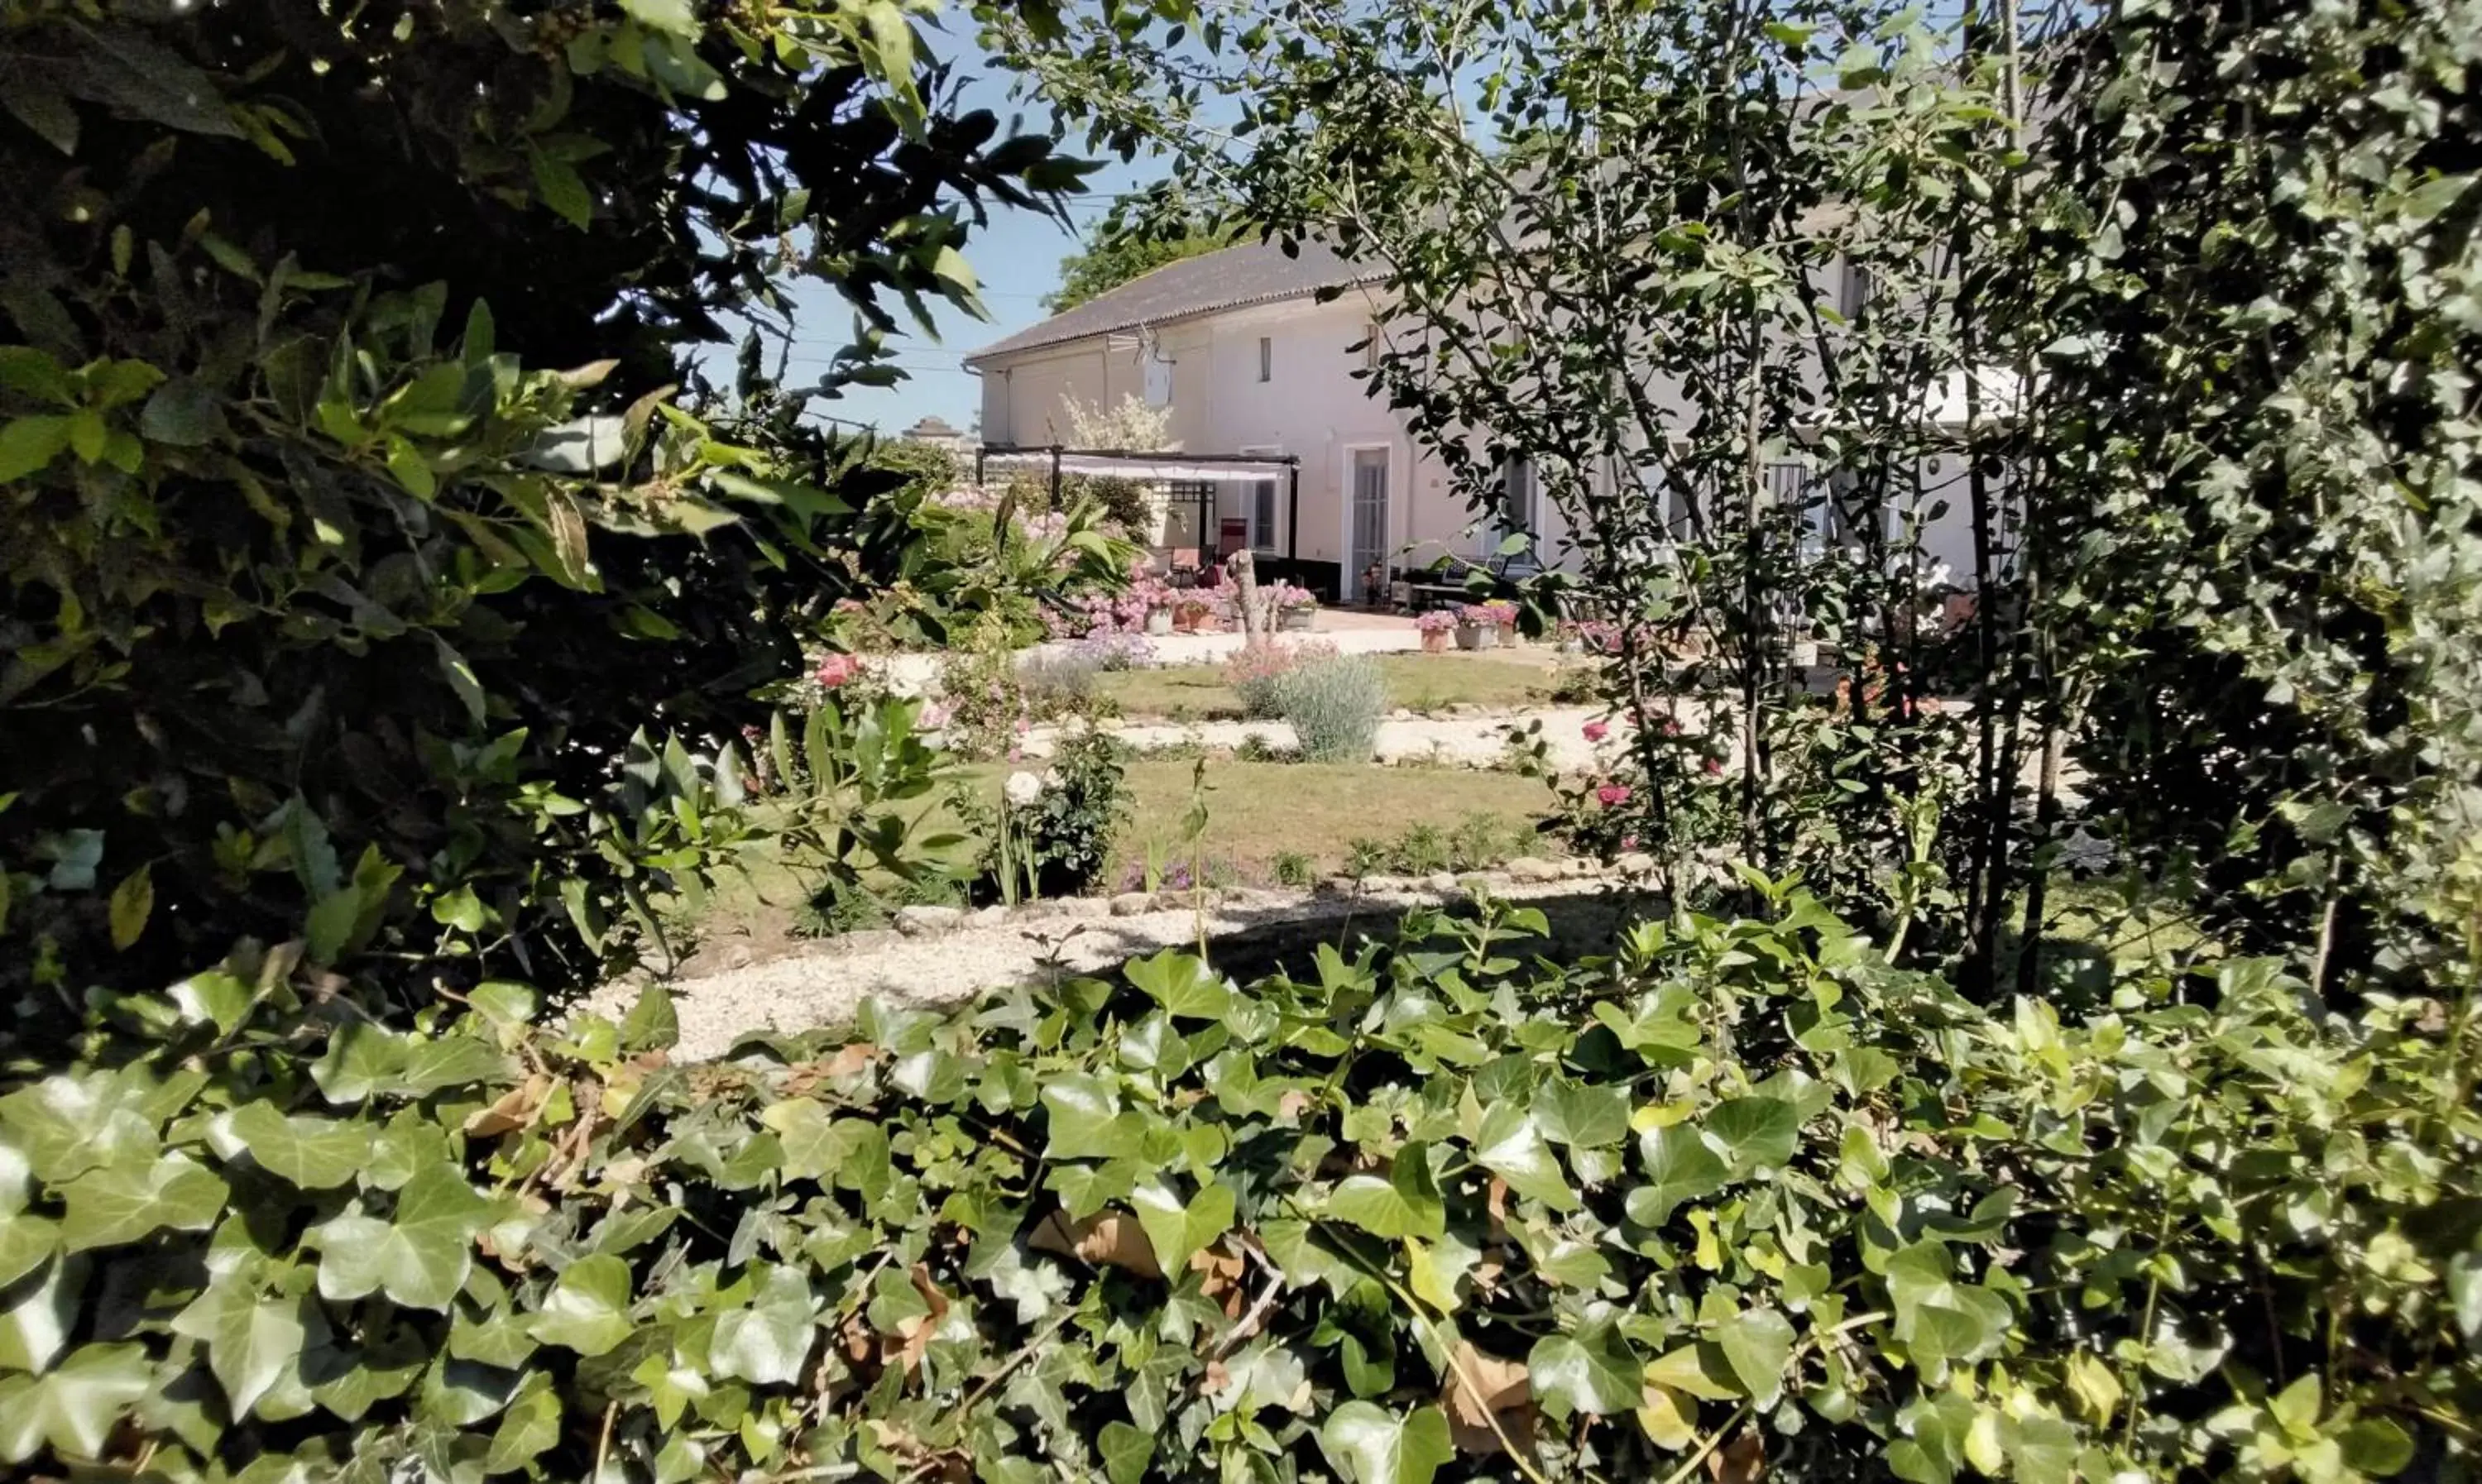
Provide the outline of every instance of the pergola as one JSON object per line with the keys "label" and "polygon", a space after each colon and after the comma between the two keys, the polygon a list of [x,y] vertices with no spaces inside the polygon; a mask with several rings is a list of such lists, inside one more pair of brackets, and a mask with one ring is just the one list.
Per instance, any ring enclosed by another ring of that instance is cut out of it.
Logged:
{"label": "pergola", "polygon": [[989,464],[1046,469],[1053,505],[1059,502],[1064,478],[1070,474],[1201,487],[1202,492],[1193,497],[1198,509],[1196,528],[1203,544],[1216,528],[1217,495],[1222,486],[1255,484],[1281,474],[1287,483],[1287,507],[1284,520],[1285,561],[1298,561],[1298,522],[1300,489],[1299,456],[1196,454],[1175,452],[1069,448],[1061,445],[986,444],[976,455],[976,483],[982,483]]}

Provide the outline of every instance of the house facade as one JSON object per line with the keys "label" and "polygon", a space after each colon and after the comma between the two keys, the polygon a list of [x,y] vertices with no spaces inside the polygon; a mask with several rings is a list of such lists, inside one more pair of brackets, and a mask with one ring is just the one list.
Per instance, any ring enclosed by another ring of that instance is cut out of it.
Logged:
{"label": "house facade", "polygon": [[[1131,396],[1168,411],[1171,437],[1183,454],[1298,459],[1299,496],[1273,476],[1175,493],[1175,517],[1164,543],[1174,549],[1207,549],[1237,532],[1263,563],[1332,596],[1361,599],[1369,569],[1421,569],[1442,556],[1486,560],[1498,550],[1502,529],[1467,509],[1439,462],[1424,451],[1400,414],[1366,389],[1377,304],[1374,273],[1307,243],[1292,257],[1273,244],[1250,243],[1171,264],[965,358],[982,381],[982,438],[991,448],[1074,446],[1069,403],[1106,408]],[[1962,460],[1925,460],[1919,522],[1928,558],[1963,574],[1973,570]],[[1563,517],[1522,460],[1507,471],[1510,506],[1546,566],[1571,566],[1577,555]],[[1792,498],[1821,471],[1787,463],[1768,474]]]}

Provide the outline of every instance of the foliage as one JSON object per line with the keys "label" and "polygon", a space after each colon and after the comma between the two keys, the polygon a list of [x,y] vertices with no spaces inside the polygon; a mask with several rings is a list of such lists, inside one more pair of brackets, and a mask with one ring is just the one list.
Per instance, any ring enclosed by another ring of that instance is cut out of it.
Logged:
{"label": "foliage", "polygon": [[[1061,314],[1160,267],[1217,251],[1236,240],[1230,228],[1218,226],[1158,194],[1145,193],[1117,200],[1103,219],[1088,232],[1079,251],[1061,260],[1060,286],[1043,301],[1046,313]],[[1095,447],[1136,447],[1144,445],[1103,443]]]}
{"label": "foliage", "polygon": [[2476,126],[2474,17],[2457,4],[2337,8],[2206,3],[2135,12],[2064,56],[2053,93],[2109,101],[2062,119],[2045,143],[2058,179],[2044,409],[2064,458],[2027,543],[2076,556],[2044,593],[2064,698],[2088,717],[2078,749],[2101,814],[2157,875],[2195,878],[2201,909],[2220,932],[2258,950],[2291,946],[2331,991],[2373,976],[2417,994],[2439,959],[2465,951],[2451,883],[2482,869],[2482,451],[2470,368],[2482,354],[2475,234],[2482,225],[2482,170],[2455,142]]}
{"label": "foliage", "polygon": [[1172,408],[1152,406],[1132,392],[1114,404],[1089,403],[1073,396],[1064,399],[1063,408],[1074,446],[1091,450],[1175,451],[1180,445],[1171,435]]}
{"label": "foliage", "polygon": [[2373,1005],[2353,1020],[2313,1017],[2278,966],[2235,961],[2211,987],[2126,981],[2113,1009],[1981,1011],[1931,977],[1896,970],[1799,892],[1765,885],[1777,922],[1642,924],[1617,958],[1564,974],[1519,962],[1534,913],[1413,922],[1403,949],[1320,954],[1316,975],[1237,987],[1178,953],[1130,964],[1123,980],[1011,993],[955,1020],[866,1007],[849,1046],[753,1037],[733,1064],[666,1066],[671,1007],[651,989],[623,1019],[530,1029],[531,992],[497,981],[400,1033],[296,997],[278,964],[246,955],[161,994],[105,995],[126,1059],[80,1061],[0,1100],[8,1168],[0,1457],[40,1471],[147,1456],[156,1477],[203,1477],[210,1457],[338,1478],[586,1474],[602,1458],[655,1479],[808,1470],[1206,1479],[1332,1472],[1413,1481],[1514,1442],[1531,1478],[1663,1477],[1723,1447],[1782,1478],[2292,1477],[2331,1481],[2469,1470],[2481,1320],[2470,1002],[2442,1041],[2436,1003]]}
{"label": "foliage", "polygon": [[1333,657],[1339,652],[1331,642],[1313,641],[1292,644],[1262,638],[1234,652],[1224,665],[1224,679],[1240,701],[1243,717],[1253,720],[1273,720],[1284,715],[1280,684],[1284,676],[1305,664]]}
{"label": "foliage", "polygon": [[1387,704],[1386,677],[1378,664],[1367,655],[1330,655],[1300,664],[1283,673],[1276,682],[1277,701],[1284,720],[1294,728],[1302,759],[1316,762],[1370,760],[1375,746],[1378,728]]}
{"label": "foliage", "polygon": [[1043,773],[1024,771],[1011,775],[999,801],[960,787],[951,805],[986,844],[978,878],[1003,902],[1081,895],[1102,883],[1116,844],[1131,811],[1133,796],[1125,776],[1131,750],[1109,733],[1090,727],[1062,737]]}

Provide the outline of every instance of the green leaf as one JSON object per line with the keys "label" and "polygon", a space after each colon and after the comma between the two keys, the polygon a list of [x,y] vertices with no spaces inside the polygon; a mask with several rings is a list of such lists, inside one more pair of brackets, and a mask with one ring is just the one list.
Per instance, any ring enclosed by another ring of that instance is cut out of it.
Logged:
{"label": "green leaf", "polygon": [[622,1049],[633,1052],[672,1048],[678,1044],[679,1022],[670,993],[659,983],[649,982],[642,990],[620,1025],[620,1032]]}
{"label": "green leaf", "polygon": [[493,1206],[475,1192],[456,1166],[432,1164],[415,1175],[397,1195],[394,1213],[384,1222],[354,1209],[311,1230],[320,1254],[318,1291],[331,1302],[349,1301],[382,1291],[401,1306],[436,1312],[446,1310],[470,1271],[474,1237],[488,1223]]}
{"label": "green leaf", "polygon": [[1606,1320],[1588,1323],[1573,1335],[1556,1334],[1540,1338],[1527,1358],[1532,1395],[1557,1418],[1575,1414],[1616,1415],[1635,1409],[1642,1400],[1644,1365],[1612,1322]]}
{"label": "green leaf", "polygon": [[1624,1144],[1629,1131],[1630,1101],[1625,1086],[1584,1085],[1559,1078],[1542,1089],[1533,1106],[1534,1115],[1545,1135],[1554,1142],[1575,1148],[1599,1148]]}
{"label": "green leaf", "polygon": [[1497,1102],[1486,1111],[1475,1143],[1473,1160],[1502,1178],[1518,1194],[1563,1209],[1575,1207],[1578,1202],[1533,1115],[1512,1102]]}
{"label": "green leaf", "polygon": [[69,446],[70,418],[65,415],[46,414],[15,418],[0,426],[0,484],[14,482],[41,470]]}
{"label": "green leaf", "polygon": [[1646,1366],[1644,1378],[1650,1383],[1706,1400],[1726,1401],[1738,1399],[1740,1392],[1716,1379],[1708,1371],[1700,1346],[1693,1344],[1674,1349]]}
{"label": "green leaf", "polygon": [[60,1232],[57,1222],[20,1210],[0,1215],[0,1288],[5,1288],[34,1270],[60,1248]]}
{"label": "green leaf", "polygon": [[111,941],[116,950],[125,950],[134,944],[143,934],[151,913],[154,897],[150,866],[143,864],[123,878],[112,894],[109,904],[109,929]]}
{"label": "green leaf", "polygon": [[1175,1278],[1185,1268],[1191,1256],[1229,1231],[1237,1213],[1236,1200],[1228,1187],[1211,1180],[1184,1206],[1167,1184],[1152,1179],[1137,1186],[1130,1199],[1141,1226],[1152,1247],[1161,1270]]}
{"label": "green leaf", "polygon": [[1409,1143],[1396,1153],[1387,1178],[1360,1174],[1339,1181],[1327,1200],[1326,1214],[1388,1240],[1409,1237],[1438,1240],[1445,1230],[1445,1206],[1429,1166],[1425,1145]]}
{"label": "green leaf", "polygon": [[1040,1098],[1048,1114],[1046,1153],[1050,1157],[1067,1159],[1133,1157],[1141,1153],[1142,1131],[1135,1118],[1123,1118],[1116,1081],[1102,1076],[1070,1073],[1047,1080]]}
{"label": "green leaf", "polygon": [[1097,1446],[1103,1458],[1106,1477],[1110,1484],[1141,1484],[1157,1447],[1154,1435],[1125,1422],[1115,1420],[1104,1424],[1098,1436]]}
{"label": "green leaf", "polygon": [[593,198],[582,178],[570,165],[538,148],[528,150],[530,168],[539,197],[546,206],[583,232],[591,227],[594,211]]}
{"label": "green leaf", "polygon": [[52,356],[35,347],[23,345],[0,345],[0,387],[19,392],[32,398],[66,406],[76,401],[68,372]]}
{"label": "green leaf", "polygon": [[351,1182],[369,1157],[373,1134],[368,1125],[305,1116],[287,1116],[267,1100],[245,1104],[228,1115],[228,1128],[262,1168],[301,1189],[329,1189]]}
{"label": "green leaf", "polygon": [[2337,1440],[2346,1466],[2372,1477],[2388,1477],[2402,1471],[2415,1460],[2416,1443],[2397,1422],[2386,1418],[2363,1418],[2344,1429]]}
{"label": "green leaf", "polygon": [[588,1357],[604,1355],[627,1338],[635,1328],[628,1315],[631,1300],[631,1272],[626,1260],[617,1256],[599,1255],[583,1258],[563,1271],[528,1327],[539,1341],[567,1348]]}
{"label": "green leaf", "polygon": [[1679,1205],[1721,1190],[1729,1175],[1726,1165],[1688,1125],[1677,1124],[1641,1134],[1640,1149],[1649,1183],[1631,1190],[1624,1200],[1625,1213],[1630,1221],[1650,1228],[1662,1226]]}
{"label": "green leaf", "polygon": [[332,1033],[327,1052],[311,1069],[311,1076],[329,1101],[347,1105],[367,1100],[377,1092],[397,1090],[407,1062],[408,1048],[405,1038],[359,1020],[348,1020]]}
{"label": "green leaf", "polygon": [[1175,1019],[1220,1020],[1230,1006],[1230,994],[1224,981],[1194,955],[1168,949],[1151,958],[1133,961],[1122,969],[1128,980]]}
{"label": "green leaf", "polygon": [[1337,1406],[1321,1428],[1317,1439],[1327,1459],[1355,1484],[1427,1484],[1455,1455],[1446,1416],[1436,1406],[1420,1406],[1399,1417],[1371,1402],[1356,1400]]}
{"label": "green leaf", "polygon": [[482,1471],[488,1475],[518,1471],[560,1442],[564,1410],[559,1394],[546,1386],[527,1391],[515,1398],[502,1415],[490,1440]]}
{"label": "green leaf", "polygon": [[66,1210],[62,1220],[63,1249],[70,1253],[132,1243],[159,1230],[204,1231],[222,1214],[228,1191],[223,1178],[177,1151],[155,1159],[119,1162],[83,1175],[62,1189]]}
{"label": "green leaf", "polygon": [[1797,1145],[1802,1119],[1798,1108],[1790,1101],[1775,1098],[1754,1097],[1729,1100],[1715,1106],[1703,1120],[1703,1132],[1729,1163],[1734,1178],[1746,1178],[1763,1168],[1780,1168],[1789,1160]]}
{"label": "green leaf", "polygon": [[207,1289],[172,1319],[172,1331],[202,1341],[207,1347],[210,1368],[224,1391],[232,1416],[245,1417],[287,1373],[295,1373],[306,1342],[306,1296],[263,1298],[236,1273],[228,1272],[212,1279]]}
{"label": "green leaf", "polygon": [[435,632],[431,635],[436,650],[438,666],[475,727],[482,727],[486,724],[488,705],[486,694],[470,665],[460,651],[444,638]]}
{"label": "green leaf", "polygon": [[156,388],[139,414],[140,436],[153,442],[175,446],[203,446],[230,435],[221,402],[213,388],[191,378],[178,378]]}
{"label": "green leaf", "polygon": [[40,1378],[18,1375],[0,1382],[0,1459],[18,1464],[32,1460],[46,1444],[63,1458],[97,1460],[122,1417],[155,1387],[154,1370],[142,1344],[85,1345],[57,1369]]}
{"label": "green leaf", "polygon": [[99,1165],[151,1157],[159,1146],[156,1121],[146,1116],[124,1083],[108,1073],[97,1072],[75,1076],[56,1075],[0,1098],[0,1125],[9,1130],[34,1177],[55,1186]]}
{"label": "green leaf", "polygon": [[419,1097],[442,1090],[495,1083],[508,1077],[511,1069],[508,1056],[496,1047],[472,1035],[452,1033],[414,1043],[408,1048],[404,1069],[397,1082],[398,1089],[410,1096]]}
{"label": "green leaf", "polygon": [[258,995],[251,986],[230,973],[218,969],[198,973],[173,985],[167,994],[188,1024],[212,1024],[220,1034],[229,1034],[247,1019]]}
{"label": "green leaf", "polygon": [[1746,1393],[1763,1409],[1781,1389],[1783,1369],[1796,1339],[1790,1321],[1771,1308],[1756,1308],[1737,1313],[1717,1328],[1714,1338]]}
{"label": "green leaf", "polygon": [[754,1300],[745,1308],[725,1311],[717,1316],[709,1355],[716,1375],[745,1380],[757,1385],[798,1385],[815,1338],[819,1308],[803,1271],[789,1267],[771,1268]]}
{"label": "green leaf", "polygon": [[621,0],[620,9],[643,25],[694,40],[700,36],[700,26],[690,0]]}

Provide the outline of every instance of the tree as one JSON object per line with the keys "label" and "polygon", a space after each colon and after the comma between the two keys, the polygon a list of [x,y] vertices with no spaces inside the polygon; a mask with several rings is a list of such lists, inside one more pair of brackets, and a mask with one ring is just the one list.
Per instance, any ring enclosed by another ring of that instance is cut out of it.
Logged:
{"label": "tree", "polygon": [[853,305],[860,332],[830,382],[885,380],[881,337],[934,298],[974,305],[961,247],[989,203],[1041,207],[1083,168],[956,103],[951,80],[894,4],[806,3],[743,11],[642,3],[604,9],[375,4],[341,16],[310,0],[235,7],[13,7],[0,36],[0,185],[27,209],[0,225],[0,568],[7,581],[0,866],[1,989],[73,1020],[87,988],[154,986],[216,962],[233,942],[296,945],[268,963],[328,973],[386,955],[398,995],[506,970],[556,987],[599,979],[668,890],[694,890],[738,778],[742,728],[767,720],[759,690],[799,667],[802,615],[919,560],[894,476],[858,473],[857,451],[800,428],[798,405],[671,394],[692,345],[780,311],[791,277],[821,278]]}
{"label": "tree", "polygon": [[1209,223],[1183,204],[1157,208],[1151,196],[1144,193],[1118,200],[1109,214],[1089,232],[1083,248],[1061,260],[1061,286],[1043,300],[1043,307],[1051,314],[1060,314],[1158,268],[1226,248],[1237,238],[1231,229]]}

